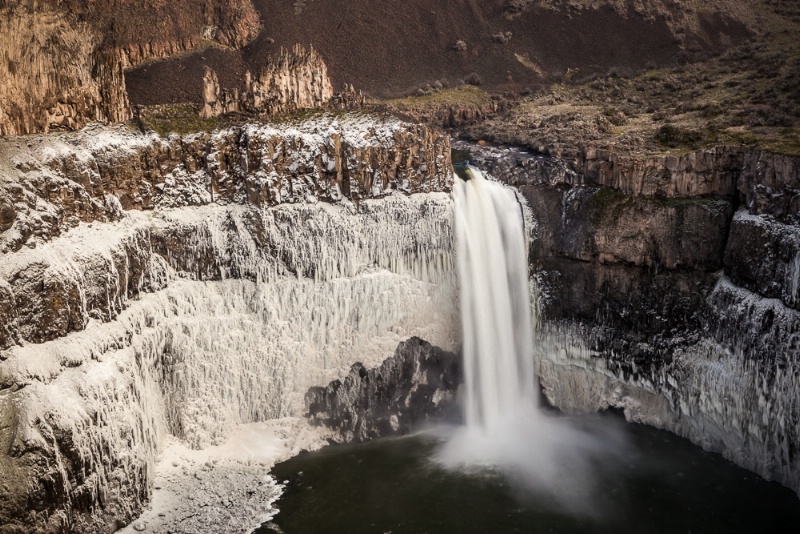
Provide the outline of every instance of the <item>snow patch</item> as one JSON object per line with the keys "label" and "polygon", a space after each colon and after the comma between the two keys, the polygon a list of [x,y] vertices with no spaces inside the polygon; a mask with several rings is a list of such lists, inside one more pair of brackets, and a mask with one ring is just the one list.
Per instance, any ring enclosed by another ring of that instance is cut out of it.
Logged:
{"label": "snow patch", "polygon": [[155,489],[150,505],[138,519],[119,532],[123,534],[132,534],[142,531],[155,534],[223,532],[250,532],[277,514],[275,503],[282,493],[283,485],[268,473],[272,466],[293,456],[304,450],[316,450],[327,444],[327,431],[318,427],[311,427],[304,418],[284,418],[269,421],[238,426],[224,444],[199,451],[187,448],[181,441],[171,439],[156,467]]}

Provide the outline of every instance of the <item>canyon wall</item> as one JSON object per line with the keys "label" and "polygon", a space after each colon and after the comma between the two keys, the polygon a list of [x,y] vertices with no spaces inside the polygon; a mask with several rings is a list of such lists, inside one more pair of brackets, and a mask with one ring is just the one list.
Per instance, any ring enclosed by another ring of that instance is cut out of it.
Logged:
{"label": "canyon wall", "polygon": [[198,448],[220,443],[237,424],[303,414],[306,389],[346,376],[353,361],[374,367],[393,353],[399,342],[415,334],[451,350],[456,340],[450,197],[445,193],[451,182],[448,139],[426,129],[381,117],[338,115],[279,125],[254,125],[169,139],[124,129],[99,127],[59,136],[4,140],[0,145],[4,222],[0,285],[2,345],[0,352],[0,473],[0,532],[112,532],[136,518],[151,496],[156,458],[169,437]]}
{"label": "canyon wall", "polygon": [[0,65],[0,135],[12,135],[46,131],[56,128],[73,129],[91,121],[122,121],[131,117],[124,82],[122,62],[111,52],[100,49],[98,45],[101,38],[90,26],[57,3],[20,2],[4,3],[0,8],[0,53],[5,58]]}
{"label": "canyon wall", "polygon": [[123,69],[152,58],[162,58],[209,43],[229,47],[241,47],[256,36],[260,27],[259,18],[249,0],[216,0],[164,2],[153,0],[138,2],[130,0],[93,2],[81,0],[75,2],[20,0],[11,0],[0,5],[0,76],[0,135],[18,135],[61,129],[73,130],[93,121],[116,123],[129,119],[131,114],[126,91]]}
{"label": "canyon wall", "polygon": [[797,391],[800,356],[796,340],[800,323],[798,237],[800,166],[798,159],[744,147],[718,147],[678,156],[655,157],[644,160],[594,150],[551,159],[514,148],[477,147],[455,143],[455,148],[470,149],[469,160],[523,191],[536,221],[529,259],[543,292],[542,305],[547,320],[539,337],[539,373],[545,394],[553,404],[569,412],[586,412],[611,407],[623,409],[628,419],[671,430],[771,480],[778,481],[800,492],[800,462],[794,448],[800,440],[800,396]]}
{"label": "canyon wall", "polygon": [[[257,76],[253,77],[249,71],[245,73],[244,90],[240,93],[238,88],[232,89],[221,89],[217,75],[209,66],[205,68],[203,83],[203,105],[200,112],[201,117],[210,118],[225,113],[242,112],[260,116],[283,114],[305,109],[323,109],[331,105],[334,94],[324,61],[313,49],[307,51],[297,44],[291,51],[282,49],[278,57],[263,67]],[[339,95],[338,102],[346,108],[348,101],[348,90]],[[360,104],[353,107],[363,107],[363,96]],[[357,104],[359,98],[354,98],[352,104]],[[347,88],[351,93],[355,93],[351,86]]]}
{"label": "canyon wall", "polygon": [[216,131],[164,138],[153,133],[143,134],[121,127],[91,129],[61,136],[9,139],[0,143],[0,166],[6,179],[0,181],[0,252],[15,251],[30,243],[45,241],[82,222],[117,220],[123,211],[227,203],[270,206],[288,202],[350,200],[355,202],[397,191],[408,193],[448,190],[452,180],[449,139],[437,131],[391,118],[356,114],[352,115],[321,115],[313,120],[233,127]]}

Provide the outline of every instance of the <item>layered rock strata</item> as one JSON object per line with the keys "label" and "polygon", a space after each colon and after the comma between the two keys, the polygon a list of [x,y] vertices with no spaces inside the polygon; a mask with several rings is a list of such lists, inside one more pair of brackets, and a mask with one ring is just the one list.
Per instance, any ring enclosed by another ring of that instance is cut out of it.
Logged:
{"label": "layered rock strata", "polygon": [[[12,223],[2,234],[6,245],[0,264],[3,348],[0,358],[1,443],[0,528],[1,532],[112,532],[138,515],[152,493],[155,459],[169,435],[195,448],[221,442],[236,424],[302,414],[306,389],[344,376],[354,360],[377,366],[407,336],[420,335],[446,348],[454,345],[455,319],[441,310],[455,310],[452,266],[451,203],[447,194],[409,195],[404,193],[448,188],[447,141],[394,121],[358,116],[321,119],[281,126],[252,125],[210,134],[165,139],[120,128],[89,130],[56,138],[31,139],[28,150],[15,148],[3,161],[5,191],[15,192]],[[361,191],[349,169],[360,167],[380,186]],[[437,138],[442,143],[438,158],[434,146],[424,144]],[[337,167],[348,187],[336,187]],[[386,175],[396,179],[383,188]]]}
{"label": "layered rock strata", "polygon": [[[631,196],[666,198],[710,197],[737,200],[755,214],[764,214],[795,221],[800,210],[800,160],[796,157],[777,154],[755,148],[739,146],[718,146],[678,155],[663,155],[644,158],[590,147],[536,147],[527,149],[495,148],[488,146],[478,151],[472,150],[472,159],[512,185],[549,185],[606,187]],[[473,143],[455,142],[454,149],[474,147]]]}
{"label": "layered rock strata", "polygon": [[461,382],[461,363],[458,356],[438,348],[419,338],[413,338],[400,344],[392,357],[387,359],[377,368],[368,369],[361,363],[354,364],[345,378],[331,382],[328,386],[311,388],[306,394],[305,399],[308,415],[312,422],[324,425],[336,431],[336,438],[344,442],[360,442],[384,436],[407,433],[427,422],[460,419],[460,410],[455,401],[455,395]]}
{"label": "layered rock strata", "polygon": [[0,5],[0,55],[6,58],[0,65],[0,135],[14,135],[44,132],[55,129],[77,129],[91,121],[120,122],[131,117],[122,70],[150,58],[160,58],[197,47],[204,41],[226,46],[241,47],[256,36],[259,28],[258,16],[249,0],[217,0],[165,2],[150,0],[144,2],[124,1],[75,2],[15,0]]}
{"label": "layered rock strata", "polygon": [[[327,72],[327,67],[321,57],[312,49],[307,51],[297,44],[292,51],[282,49],[278,58],[267,64],[257,76],[253,77],[249,71],[245,74],[244,89],[240,94],[238,88],[221,90],[217,74],[206,66],[203,81],[203,105],[200,112],[202,118],[211,118],[225,113],[240,112],[263,116],[280,114],[305,109],[318,109],[328,107],[334,96],[333,88]],[[351,95],[352,88],[348,87],[345,93],[338,98],[338,103],[345,105],[351,102],[355,108],[359,100]]]}
{"label": "layered rock strata", "polygon": [[530,261],[543,291],[542,306],[546,319],[539,341],[539,373],[546,396],[558,407],[574,413],[615,407],[623,409],[629,419],[669,429],[766,477],[800,491],[800,465],[793,446],[800,441],[800,395],[796,394],[800,358],[794,337],[800,320],[798,309],[797,202],[800,185],[797,159],[746,148],[716,148],[680,156],[667,156],[629,166],[606,154],[596,154],[577,167],[574,160],[555,160],[518,149],[495,147],[473,147],[468,157],[502,179],[517,186],[528,201],[536,223],[530,250]]}
{"label": "layered rock strata", "polygon": [[142,134],[123,128],[95,128],[58,137],[11,139],[0,142],[0,168],[6,178],[0,181],[0,250],[7,252],[50,239],[81,222],[118,220],[122,211],[229,203],[268,206],[289,202],[359,200],[383,196],[394,191],[409,193],[449,190],[452,178],[449,138],[427,127],[409,124],[393,118],[351,114],[334,116],[322,115],[307,121],[291,121],[275,124],[251,124],[210,132],[164,138],[153,133]]}

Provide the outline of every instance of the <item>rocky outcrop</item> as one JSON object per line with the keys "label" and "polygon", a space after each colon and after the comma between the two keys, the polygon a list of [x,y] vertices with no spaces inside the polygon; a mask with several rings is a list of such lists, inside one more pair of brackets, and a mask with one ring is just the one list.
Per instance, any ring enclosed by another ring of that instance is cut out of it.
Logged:
{"label": "rocky outcrop", "polygon": [[394,355],[376,368],[368,369],[361,363],[354,364],[345,378],[331,382],[328,386],[311,388],[306,394],[307,415],[313,423],[325,425],[337,431],[337,438],[343,442],[360,442],[383,436],[407,433],[426,422],[459,419],[460,413],[454,397],[461,382],[460,360],[458,356],[438,348],[419,338],[412,338],[399,344]]}
{"label": "rocky outcrop", "polygon": [[[297,44],[291,51],[281,50],[279,57],[268,63],[255,78],[248,71],[245,75],[244,90],[241,94],[237,88],[221,90],[216,73],[206,66],[203,81],[203,105],[200,113],[202,118],[211,118],[224,113],[241,112],[263,116],[282,114],[304,109],[319,109],[328,107],[334,95],[332,86],[327,73],[327,67],[321,57],[312,49],[307,51]],[[338,100],[339,104],[358,101],[351,94],[345,93]]]}
{"label": "rocky outcrop", "polygon": [[227,92],[222,95],[218,77],[215,71],[209,67],[205,65],[203,79],[203,104],[200,113],[200,117],[206,119],[218,116],[222,114],[238,111],[238,89],[231,96]]}
{"label": "rocky outcrop", "polygon": [[314,200],[333,202],[380,197],[394,191],[409,193],[449,190],[452,178],[448,137],[425,126],[408,124],[393,118],[364,115],[322,115],[307,121],[233,127],[214,132],[164,138],[157,135],[134,133],[123,127],[91,129],[59,138],[35,138],[26,140],[26,146],[14,138],[0,143],[1,165],[8,170],[8,179],[0,182],[0,212],[5,230],[0,237],[0,251],[15,251],[27,243],[48,239],[81,222],[118,220],[123,210],[236,203],[263,206]]}
{"label": "rocky outcrop", "polygon": [[334,109],[341,110],[355,110],[365,108],[367,103],[366,98],[362,91],[356,90],[352,84],[345,84],[345,85],[342,91],[334,94],[329,105]]}
{"label": "rocky outcrop", "polygon": [[[284,125],[248,125],[208,134],[167,138],[116,128],[93,128],[60,136],[5,140],[1,144],[3,243],[0,269],[0,532],[112,532],[137,517],[153,490],[155,459],[170,435],[197,449],[221,442],[234,425],[302,414],[305,391],[345,375],[354,360],[377,366],[408,336],[421,335],[447,348],[454,344],[454,287],[450,199],[446,193],[408,194],[450,186],[448,139],[392,119],[340,114]],[[382,186],[360,189],[358,175]],[[347,186],[338,189],[337,172]]]}
{"label": "rocky outcrop", "polygon": [[41,2],[15,1],[4,3],[0,8],[0,54],[5,58],[0,65],[0,135],[13,135],[48,131],[52,129],[75,129],[91,121],[121,122],[131,117],[124,85],[123,64],[113,53],[99,48],[100,37],[89,24],[72,14],[59,2]]}
{"label": "rocky outcrop", "polygon": [[249,0],[205,0],[199,3],[187,0],[166,3],[154,0],[142,2],[124,1],[75,2],[14,0],[0,5],[0,53],[5,59],[0,65],[0,135],[18,135],[62,129],[73,130],[93,121],[117,123],[131,118],[125,85],[123,70],[146,59],[164,57],[199,46],[205,39],[226,46],[241,47],[255,36],[259,27],[258,17]]}
{"label": "rocky outcrop", "polygon": [[319,54],[312,49],[307,51],[298,45],[292,51],[282,50],[278,58],[264,67],[258,75],[245,81],[244,109],[254,113],[272,115],[302,109],[324,107],[333,95],[333,89],[327,71],[327,67]]}

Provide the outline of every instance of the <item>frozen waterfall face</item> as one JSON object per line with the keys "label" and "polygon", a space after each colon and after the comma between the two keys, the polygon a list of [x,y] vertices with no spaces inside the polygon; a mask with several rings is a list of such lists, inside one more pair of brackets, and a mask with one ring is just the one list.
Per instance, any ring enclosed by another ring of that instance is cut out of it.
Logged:
{"label": "frozen waterfall face", "polygon": [[[340,115],[287,124],[247,126],[206,134],[165,139],[120,128],[96,128],[57,137],[30,138],[27,150],[16,149],[14,139],[0,143],[0,166],[7,177],[1,184],[4,220],[0,235],[0,521],[0,532],[112,532],[138,516],[153,492],[156,460],[168,441],[193,449],[221,446],[238,425],[303,415],[305,391],[346,375],[355,361],[374,367],[393,354],[399,343],[415,335],[452,350],[457,338],[451,197],[448,193],[452,177],[448,138],[396,120],[364,115]],[[239,528],[255,527],[263,518],[245,517]]]}
{"label": "frozen waterfall face", "polygon": [[525,236],[521,206],[512,190],[500,184],[486,180],[478,168],[467,168],[469,180],[456,182],[455,189],[457,256],[460,294],[465,386],[465,420],[467,425],[491,434],[499,422],[517,412],[521,406],[535,405],[533,358],[533,337]]}

